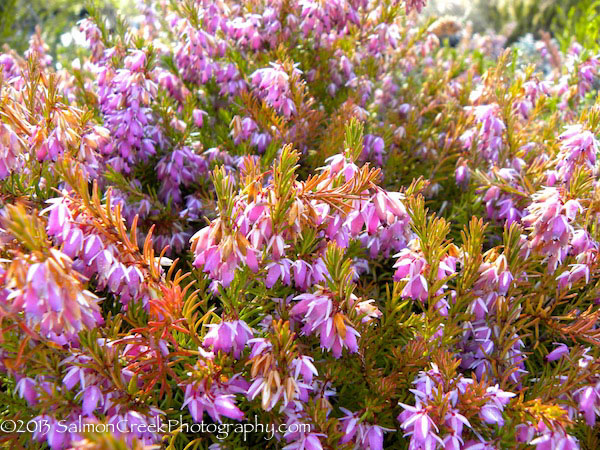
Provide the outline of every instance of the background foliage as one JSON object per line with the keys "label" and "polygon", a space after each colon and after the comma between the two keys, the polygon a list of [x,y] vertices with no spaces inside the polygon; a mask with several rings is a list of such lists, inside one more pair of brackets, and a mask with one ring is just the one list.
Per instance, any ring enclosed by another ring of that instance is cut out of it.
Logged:
{"label": "background foliage", "polygon": [[[425,16],[451,15],[469,21],[473,24],[474,30],[480,32],[491,28],[506,35],[509,44],[529,33],[536,35],[542,30],[551,32],[561,45],[564,52],[573,39],[589,49],[598,48],[598,39],[600,27],[600,1],[594,0],[491,0],[478,0],[467,2],[462,0],[448,1],[437,0],[429,2]],[[29,38],[37,26],[41,27],[43,37],[50,48],[50,53],[53,57],[70,52],[61,41],[61,35],[69,32],[77,21],[89,15],[90,4],[94,6],[104,17],[114,20],[117,15],[131,13],[133,9],[133,0],[96,0],[92,2],[75,0],[3,0],[0,4],[0,46],[6,44],[16,51],[23,52],[27,47]]]}
{"label": "background foliage", "polygon": [[60,37],[69,32],[79,20],[89,15],[89,10],[91,6],[97,9],[103,16],[113,21],[118,12],[126,13],[131,11],[132,4],[131,0],[99,0],[91,1],[69,0],[1,0],[0,5],[0,47],[6,44],[11,48],[21,53],[27,49],[29,38],[35,31],[37,25],[41,28],[43,38],[50,48],[49,54],[55,57],[68,51],[69,42],[65,41],[66,47]]}
{"label": "background foliage", "polygon": [[[504,47],[504,37],[464,33],[456,48],[438,42],[437,34],[382,1],[374,20],[360,21],[331,48],[315,45],[326,33],[306,31],[265,12],[265,22],[282,28],[257,31],[252,21],[256,1],[245,2],[249,14],[239,21],[234,0],[226,11],[211,10],[211,1],[178,0],[170,6],[179,19],[147,10],[147,26],[116,27],[117,4],[96,5],[110,11],[82,24],[90,42],[86,63],[55,72],[42,48],[36,60],[4,58],[10,80],[2,84],[1,161],[10,180],[0,186],[0,201],[7,203],[0,249],[0,300],[10,307],[0,318],[2,364],[15,374],[2,380],[0,416],[21,417],[96,415],[110,421],[125,414],[151,421],[158,414],[199,422],[206,408],[213,421],[256,416],[265,422],[306,420],[314,425],[312,435],[285,437],[291,448],[363,448],[382,449],[384,430],[388,449],[434,441],[433,427],[457,448],[464,427],[446,414],[464,414],[465,439],[479,439],[499,448],[517,448],[517,443],[573,449],[576,437],[584,448],[598,448],[596,397],[600,404],[598,305],[600,286],[600,205],[594,183],[600,170],[596,162],[600,103],[594,104],[599,61],[578,47],[561,54],[548,39],[532,43],[538,59]],[[3,10],[5,37],[20,51],[41,18],[55,62],[71,56],[59,18],[64,13],[75,21],[92,9],[68,2],[63,9],[12,2]],[[568,14],[547,3],[518,3],[505,11],[497,4],[498,27],[508,27],[510,17],[553,30],[560,45],[570,44],[569,26],[594,42],[593,3]],[[215,436],[170,435],[172,448],[206,447]],[[226,20],[225,38],[211,29],[210,19]],[[53,449],[62,447],[56,425],[46,440]],[[25,445],[29,436],[8,436],[10,446]],[[228,448],[250,448],[234,436]],[[54,314],[74,308],[78,317]],[[53,198],[63,181],[69,187]],[[66,306],[56,307],[56,291]],[[320,11],[324,23],[333,11]]]}

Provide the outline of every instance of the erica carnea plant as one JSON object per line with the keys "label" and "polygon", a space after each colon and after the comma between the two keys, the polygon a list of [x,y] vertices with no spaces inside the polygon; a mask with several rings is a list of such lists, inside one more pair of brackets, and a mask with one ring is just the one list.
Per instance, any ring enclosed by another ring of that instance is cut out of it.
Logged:
{"label": "erica carnea plant", "polygon": [[[598,164],[600,108],[596,100],[600,59],[576,42],[564,54],[549,38],[536,43],[533,61],[517,49],[505,49],[502,36],[472,34],[465,28],[456,49],[440,43],[436,29],[417,17],[425,1],[313,0],[260,1],[151,0],[138,4],[139,16],[119,19],[116,27],[94,12],[78,24],[88,43],[71,64],[57,69],[39,32],[22,55],[7,48],[0,56],[0,440],[6,448],[98,449],[187,448],[382,449],[598,448],[600,441],[596,419],[600,409],[600,293]],[[270,425],[247,434],[244,424]]]}

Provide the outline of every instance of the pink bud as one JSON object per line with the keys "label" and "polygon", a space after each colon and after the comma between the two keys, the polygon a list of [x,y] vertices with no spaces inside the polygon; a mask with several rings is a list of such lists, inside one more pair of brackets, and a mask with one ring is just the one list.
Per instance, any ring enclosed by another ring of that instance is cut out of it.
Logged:
{"label": "pink bud", "polygon": [[193,114],[192,112],[194,123],[195,123],[197,127],[202,128],[203,124],[203,116],[207,113],[202,110],[198,109],[194,109]]}
{"label": "pink bud", "polygon": [[374,425],[369,427],[366,437],[369,444],[369,450],[383,450],[383,432],[379,426]]}
{"label": "pink bud", "polygon": [[275,263],[272,263],[268,266],[269,268],[267,276],[265,283],[266,287],[269,288],[273,287],[277,280],[281,277],[282,273],[282,270],[279,264]]}
{"label": "pink bud", "polygon": [[546,356],[547,361],[555,361],[563,357],[564,355],[569,353],[569,348],[564,344],[563,343],[559,343],[555,349]]}
{"label": "pink bud", "polygon": [[84,415],[92,415],[96,408],[98,403],[102,396],[100,391],[98,387],[93,385],[84,390],[82,395],[83,401],[82,411]]}
{"label": "pink bud", "polygon": [[220,414],[235,420],[242,420],[244,417],[244,413],[232,402],[233,395],[219,395],[214,401],[216,411]]}
{"label": "pink bud", "polygon": [[460,186],[465,187],[469,182],[469,173],[467,168],[465,165],[461,165],[457,167],[455,172],[456,184]]}
{"label": "pink bud", "polygon": [[132,71],[139,71],[146,63],[146,54],[142,51],[138,50],[129,55],[125,60],[125,66]]}

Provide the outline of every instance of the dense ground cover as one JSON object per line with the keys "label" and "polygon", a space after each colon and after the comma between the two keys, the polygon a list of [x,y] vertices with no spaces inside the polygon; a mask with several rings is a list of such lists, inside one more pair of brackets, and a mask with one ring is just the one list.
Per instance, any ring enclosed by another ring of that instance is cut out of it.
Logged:
{"label": "dense ground cover", "polygon": [[[576,42],[564,53],[550,37],[506,49],[501,35],[474,35],[453,21],[418,22],[422,1],[313,0],[259,1],[161,0],[140,5],[140,15],[111,25],[98,14],[79,22],[88,44],[68,67],[56,69],[39,32],[22,56],[7,49],[0,57],[0,273],[1,442],[8,448],[39,445],[54,448],[134,448],[163,443],[171,448],[416,448],[599,448],[596,424],[600,404],[599,345],[600,285],[597,139],[600,111],[596,99],[599,59]],[[167,426],[175,422],[230,425],[228,434]],[[235,425],[256,422],[280,427],[273,437],[268,431],[239,432]],[[113,433],[82,432],[81,423],[113,425]]]}

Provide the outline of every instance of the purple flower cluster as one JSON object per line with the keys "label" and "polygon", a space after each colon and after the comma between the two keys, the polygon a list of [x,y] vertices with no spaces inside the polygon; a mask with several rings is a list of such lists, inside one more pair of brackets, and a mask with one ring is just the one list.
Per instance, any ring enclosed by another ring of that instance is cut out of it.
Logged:
{"label": "purple flower cluster", "polygon": [[187,407],[194,421],[198,422],[202,422],[205,411],[210,416],[213,421],[221,423],[223,416],[237,421],[244,419],[244,413],[236,406],[235,399],[235,394],[241,393],[245,393],[248,387],[244,380],[234,377],[224,383],[210,378],[204,379],[200,381],[185,384],[185,400],[181,408]]}
{"label": "purple flower cluster", "polygon": [[[427,279],[429,272],[430,265],[424,256],[420,248],[420,241],[415,238],[409,243],[407,248],[401,250],[398,254],[394,255],[397,259],[394,265],[395,270],[394,277],[395,282],[405,281],[401,296],[425,302],[429,296],[429,291]],[[438,270],[435,279],[439,281],[444,279],[456,272],[456,258],[452,256],[448,255],[438,264]],[[446,286],[442,286],[434,295],[442,295]],[[446,307],[439,304],[442,312]]]}
{"label": "purple flower cluster", "polygon": [[163,138],[160,129],[154,126],[155,119],[149,105],[157,93],[157,84],[146,70],[147,56],[142,50],[133,50],[124,59],[124,67],[117,69],[104,65],[98,66],[97,82],[100,108],[104,118],[104,124],[114,138],[101,147],[101,153],[106,157],[106,163],[118,171],[129,173],[132,165],[140,161],[147,161],[149,157],[156,154],[156,146],[162,144]]}
{"label": "purple flower cluster", "polygon": [[339,408],[345,415],[339,420],[344,434],[339,444],[345,444],[353,441],[361,448],[372,450],[379,450],[383,449],[384,431],[395,431],[361,421],[357,414],[350,411],[344,408]]}
{"label": "purple flower cluster", "polygon": [[476,126],[464,133],[461,137],[464,148],[469,149],[474,145],[478,152],[484,160],[490,163],[497,163],[503,146],[503,136],[506,126],[500,115],[500,107],[496,104],[490,104],[471,107],[470,111],[474,117]]}
{"label": "purple flower cluster", "polygon": [[[149,424],[160,424],[163,412],[153,407],[139,410],[130,409],[122,403],[126,393],[112,389],[110,380],[92,368],[94,361],[88,356],[80,354],[76,351],[75,355],[65,359],[62,363],[66,369],[64,378],[57,383],[49,377],[39,376],[34,379],[26,377],[20,379],[17,385],[17,391],[20,397],[26,400],[29,405],[35,405],[42,402],[47,403],[49,399],[75,392],[73,404],[77,405],[66,413],[57,409],[54,401],[51,405],[50,410],[46,409],[46,413],[31,419],[38,424],[32,437],[34,441],[45,442],[54,450],[64,448],[69,443],[83,440],[82,424],[90,426],[101,423],[114,428],[116,438],[123,437],[131,446],[134,439],[151,445],[161,439],[157,433],[145,431],[152,429]],[[126,358],[134,357],[148,350],[133,344],[127,344],[121,353],[121,357]],[[123,370],[120,375],[122,383],[126,385],[131,382],[134,373],[128,370]],[[114,342],[99,340],[98,344],[103,346],[109,352],[115,353],[116,347]],[[101,413],[105,418],[103,422],[98,420],[94,413]]]}
{"label": "purple flower cluster", "polygon": [[[281,65],[275,63],[271,63],[271,67],[260,69],[254,72],[251,76],[251,85],[257,92],[258,97],[263,100],[281,114],[288,117],[296,113],[296,105],[291,97],[290,86],[290,76]],[[294,66],[292,74],[299,76],[301,72]]]}
{"label": "purple flower cluster", "polygon": [[336,306],[330,297],[324,293],[307,294],[296,296],[295,300],[300,300],[290,311],[291,316],[300,316],[303,324],[303,333],[309,335],[317,332],[320,337],[321,348],[331,350],[334,357],[338,358],[341,356],[343,348],[347,348],[350,353],[358,351],[357,339],[361,336],[354,328],[346,323],[348,321],[342,313],[336,310]]}
{"label": "purple flower cluster", "polygon": [[548,185],[553,186],[556,181],[567,183],[570,181],[576,167],[585,167],[595,172],[596,168],[596,155],[599,148],[599,144],[593,133],[587,130],[584,130],[581,124],[577,124],[568,127],[566,131],[559,136],[561,143],[560,151],[556,158],[556,171],[549,174]]}
{"label": "purple flower cluster", "polygon": [[583,212],[583,206],[575,199],[565,200],[559,189],[552,187],[547,187],[532,196],[532,202],[527,210],[529,214],[522,219],[524,225],[530,228],[528,244],[526,248],[526,252],[537,252],[548,259],[548,267],[551,272],[555,271],[558,265],[562,263],[567,256],[574,233],[573,223],[577,216]]}
{"label": "purple flower cluster", "polygon": [[200,178],[208,175],[208,165],[206,159],[202,156],[195,153],[188,147],[183,147],[172,152],[159,160],[156,167],[156,171],[158,178],[163,182],[159,191],[159,197],[166,202],[170,202],[181,203],[183,199],[181,189],[183,187],[189,187]]}
{"label": "purple flower cluster", "polygon": [[70,200],[68,192],[64,191],[62,197],[49,200],[50,206],[45,210],[48,214],[47,232],[61,246],[66,256],[72,260],[72,268],[87,278],[95,277],[98,283],[98,289],[107,289],[112,293],[118,295],[122,303],[126,305],[131,299],[141,300],[146,304],[151,296],[147,281],[147,272],[135,260],[129,259],[122,251],[117,242],[111,241],[98,231],[98,227],[93,218],[77,210],[77,205]]}
{"label": "purple flower cluster", "polygon": [[[285,285],[291,285],[293,276],[295,286],[305,291],[315,283],[323,281],[327,270],[318,254],[310,262],[299,258],[292,262],[286,253],[290,246],[289,242],[301,231],[301,222],[310,221],[322,230],[320,235],[342,247],[347,247],[351,238],[358,239],[373,255],[381,253],[388,255],[391,250],[399,250],[405,246],[410,232],[408,225],[409,219],[399,193],[390,193],[379,189],[363,200],[353,200],[353,211],[345,215],[331,209],[327,203],[307,203],[297,199],[292,208],[294,214],[283,231],[276,234],[268,201],[274,186],[268,185],[257,193],[253,201],[248,201],[248,196],[242,192],[236,199],[233,216],[234,228],[228,232],[223,218],[215,220],[207,227],[202,229],[192,237],[193,247],[196,257],[194,265],[202,268],[214,280],[227,286],[232,282],[236,268],[246,265],[255,273],[263,266],[267,272],[264,285],[269,289],[280,279]],[[359,168],[352,163],[348,163],[342,155],[331,158],[324,170],[330,175],[322,188],[342,180],[350,181]]]}
{"label": "purple flower cluster", "polygon": [[7,124],[0,124],[0,180],[7,178],[11,172],[19,170],[23,163],[22,159],[23,149],[22,151],[23,145],[20,141],[18,136]]}
{"label": "purple flower cluster", "polygon": [[232,350],[235,358],[239,358],[247,342],[254,336],[252,331],[245,322],[238,320],[231,322],[223,322],[219,324],[213,324],[209,325],[210,331],[205,335],[203,344],[211,348],[215,353],[219,351],[228,352]]}
{"label": "purple flower cluster", "polygon": [[[429,448],[459,449],[464,447],[463,432],[467,429],[472,429],[471,423],[461,412],[461,398],[474,382],[470,379],[460,376],[455,380],[448,382],[440,372],[437,366],[433,365],[429,371],[420,373],[414,383],[416,388],[411,390],[415,396],[415,406],[400,404],[405,410],[397,417],[406,436],[410,436],[410,449]],[[496,386],[489,386],[486,391],[485,398],[486,402],[479,411],[479,418],[487,424],[502,427],[505,423],[502,415],[504,408],[515,394],[501,390]]]}
{"label": "purple flower cluster", "polygon": [[[500,187],[495,185],[488,188],[483,197],[485,203],[486,213],[489,218],[499,222],[504,223],[508,226],[515,222],[519,222],[525,213],[518,207],[516,196],[503,191]],[[495,174],[496,177],[511,186],[518,177],[518,173],[515,169],[509,168],[505,168],[498,170]]]}
{"label": "purple flower cluster", "polygon": [[83,276],[73,271],[73,263],[66,254],[55,249],[45,260],[31,258],[20,262],[20,276],[12,283],[6,284],[4,290],[0,292],[0,302],[6,312],[23,313],[26,325],[45,338],[53,341],[60,345],[77,342],[77,333],[83,329],[91,329],[103,324],[97,296],[83,287]]}
{"label": "purple flower cluster", "polygon": [[[23,100],[33,85],[28,68],[15,64],[14,71],[17,72],[0,86],[0,92],[5,101],[6,117],[0,125],[0,180],[6,179],[13,173],[21,173],[26,163],[31,159],[49,163],[61,158],[68,149],[78,149],[76,159],[83,163],[85,174],[96,175],[99,168],[98,148],[107,143],[108,129],[93,123],[80,109],[69,107],[56,97],[49,87],[40,87],[39,95],[33,98],[30,110],[24,107]],[[44,105],[45,100],[52,98],[51,106]],[[9,69],[8,75],[12,75]]]}

